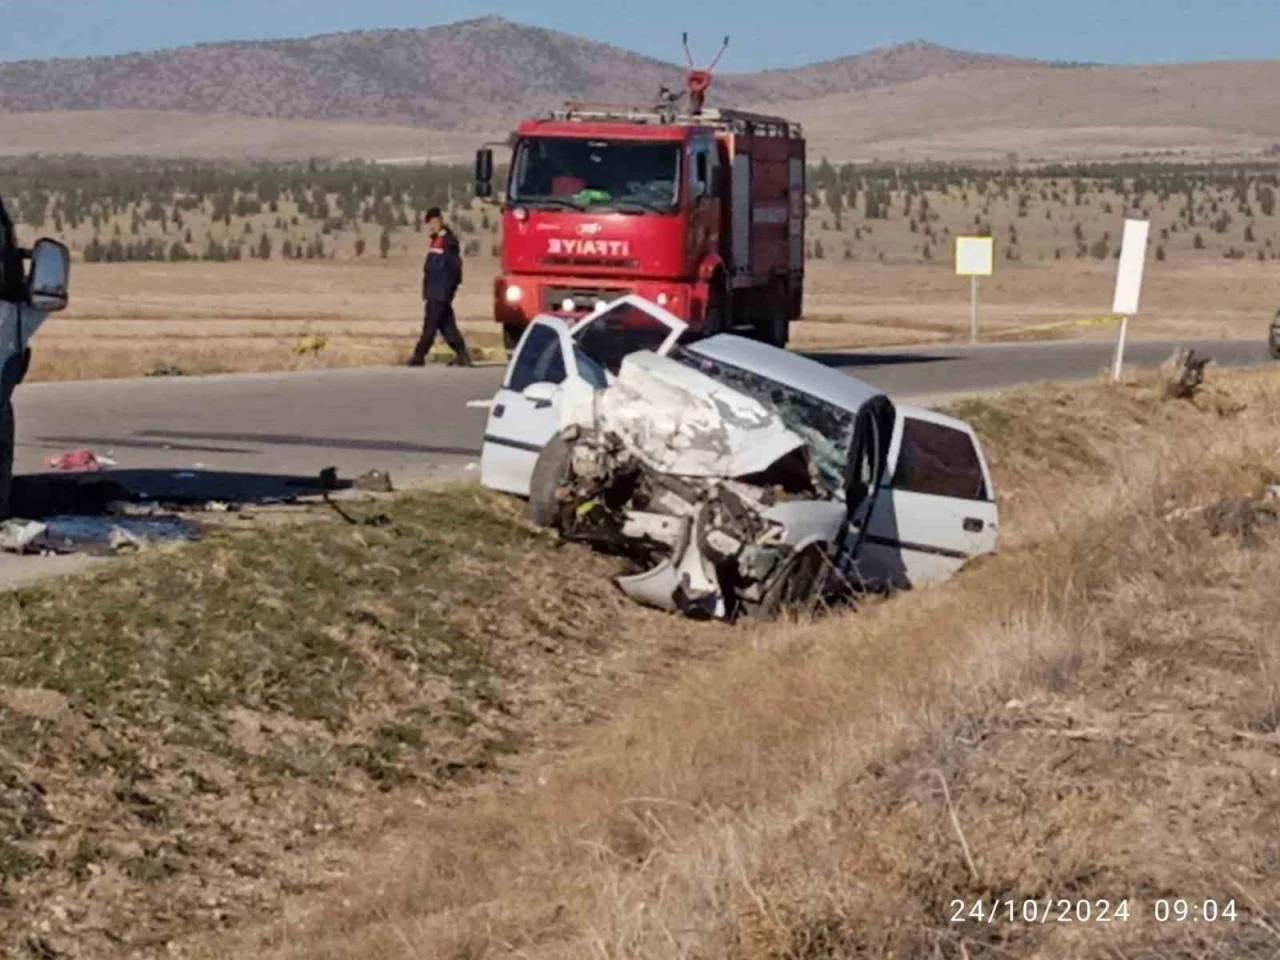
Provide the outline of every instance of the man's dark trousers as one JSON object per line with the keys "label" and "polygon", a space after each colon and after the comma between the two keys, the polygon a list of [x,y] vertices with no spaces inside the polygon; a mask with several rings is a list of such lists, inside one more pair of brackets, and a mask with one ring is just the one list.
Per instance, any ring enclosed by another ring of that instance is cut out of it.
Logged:
{"label": "man's dark trousers", "polygon": [[426,300],[423,331],[412,356],[411,363],[415,365],[423,364],[438,333],[442,336],[445,342],[455,353],[457,362],[467,364],[471,362],[465,341],[458,327],[452,303],[445,300]]}

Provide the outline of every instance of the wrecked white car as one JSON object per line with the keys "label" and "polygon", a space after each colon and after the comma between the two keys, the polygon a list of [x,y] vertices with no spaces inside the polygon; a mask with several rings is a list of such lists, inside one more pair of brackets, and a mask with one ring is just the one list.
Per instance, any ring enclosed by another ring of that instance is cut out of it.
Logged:
{"label": "wrecked white car", "polygon": [[961,421],[928,411],[898,407],[872,386],[807,358],[727,333],[683,345],[684,322],[650,301],[628,295],[570,327],[558,317],[540,316],[528,327],[512,356],[503,385],[491,401],[481,463],[483,485],[529,498],[532,518],[567,537],[624,552],[638,564],[639,572],[617,578],[618,587],[638,602],[690,615],[732,619],[740,614],[764,616],[864,589],[921,584],[946,577],[971,557],[994,550],[997,515],[987,466],[972,430]]}

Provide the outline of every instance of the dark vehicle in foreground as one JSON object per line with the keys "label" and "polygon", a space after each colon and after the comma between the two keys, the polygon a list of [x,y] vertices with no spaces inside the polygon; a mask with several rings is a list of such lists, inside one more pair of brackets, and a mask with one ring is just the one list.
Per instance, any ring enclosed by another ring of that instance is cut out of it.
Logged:
{"label": "dark vehicle in foreground", "polygon": [[0,520],[9,516],[14,452],[14,415],[12,401],[13,392],[25,378],[31,359],[30,339],[51,313],[65,309],[68,302],[69,252],[62,243],[43,237],[30,250],[20,246],[14,225],[0,195]]}

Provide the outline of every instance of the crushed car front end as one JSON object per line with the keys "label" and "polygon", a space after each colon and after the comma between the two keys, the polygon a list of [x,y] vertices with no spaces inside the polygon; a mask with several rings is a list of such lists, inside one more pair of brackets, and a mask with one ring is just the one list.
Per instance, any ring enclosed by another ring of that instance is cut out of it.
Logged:
{"label": "crushed car front end", "polygon": [[638,572],[616,578],[617,586],[637,602],[695,617],[732,619],[742,614],[766,616],[819,599],[844,580],[851,513],[845,476],[856,413],[829,408],[825,413],[842,458],[834,472],[816,458],[813,438],[803,436],[804,424],[782,412],[785,407],[756,398],[685,363],[646,352],[627,356],[614,383],[606,391],[580,387],[566,395],[566,426],[542,454],[543,470],[532,496],[554,500],[534,507],[567,538],[623,553],[633,560]]}

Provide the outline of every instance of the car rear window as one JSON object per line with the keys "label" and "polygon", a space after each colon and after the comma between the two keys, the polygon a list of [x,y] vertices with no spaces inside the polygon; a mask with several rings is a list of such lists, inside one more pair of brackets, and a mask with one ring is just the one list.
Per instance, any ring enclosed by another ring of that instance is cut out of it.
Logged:
{"label": "car rear window", "polygon": [[893,486],[903,491],[969,500],[985,501],[989,498],[979,456],[970,435],[961,430],[907,416],[904,422],[902,439]]}

